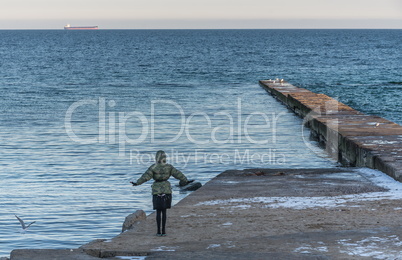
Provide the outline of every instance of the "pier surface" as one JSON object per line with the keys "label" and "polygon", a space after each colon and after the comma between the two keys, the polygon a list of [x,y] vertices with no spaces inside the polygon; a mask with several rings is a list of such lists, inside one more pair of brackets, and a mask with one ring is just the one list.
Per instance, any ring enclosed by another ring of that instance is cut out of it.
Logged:
{"label": "pier surface", "polygon": [[305,123],[311,130],[314,137],[326,147],[328,153],[337,159],[346,166],[366,167],[379,170],[385,173],[399,181],[402,181],[402,126],[380,117],[362,113],[326,95],[315,93],[303,88],[296,87],[284,81],[274,80],[263,80],[259,83],[264,89],[283,103],[297,114],[304,118]]}
{"label": "pier surface", "polygon": [[[368,169],[345,168],[333,169],[255,169],[228,171],[222,173],[188,196],[168,211],[167,237],[156,237],[155,215],[153,213],[133,228],[110,240],[97,240],[73,250],[14,250],[11,255],[11,260],[83,259],[97,259],[101,257],[109,259],[304,259],[365,259],[369,258],[390,259],[401,259],[402,229],[400,222],[400,216],[402,212],[402,184],[379,171]],[[130,258],[130,256],[145,256],[142,258]]]}
{"label": "pier surface", "polygon": [[102,239],[91,242],[77,249],[47,250],[18,249],[11,252],[11,260],[98,259],[239,259],[402,259],[402,228],[400,221],[402,210],[402,183],[394,180],[402,181],[402,127],[381,117],[366,115],[322,94],[317,94],[302,88],[298,88],[286,82],[260,81],[261,86],[303,118],[315,138],[326,147],[327,151],[345,165],[368,167],[363,168],[307,169],[254,169],[225,171],[188,196],[168,211],[167,237],[156,237],[155,215],[152,214],[129,230],[109,240]]}

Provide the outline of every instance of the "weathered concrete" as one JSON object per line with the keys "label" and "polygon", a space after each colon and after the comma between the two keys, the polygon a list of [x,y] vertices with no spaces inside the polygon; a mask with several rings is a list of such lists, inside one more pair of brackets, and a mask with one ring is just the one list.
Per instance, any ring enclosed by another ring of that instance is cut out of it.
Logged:
{"label": "weathered concrete", "polygon": [[[386,188],[376,185],[369,175],[364,175],[359,169],[349,168],[337,168],[333,169],[254,169],[227,171],[221,174],[168,210],[167,237],[155,237],[156,228],[154,214],[133,228],[110,240],[97,240],[83,246],[78,251],[36,250],[14,250],[10,260],[33,259],[94,259],[98,257],[120,259],[116,256],[145,256],[149,259],[367,259],[367,256],[386,256],[390,259],[398,259],[402,257],[400,250],[402,235],[400,219],[402,200],[402,183],[399,190],[388,192]],[[92,256],[84,256],[83,251]]]}
{"label": "weathered concrete", "polygon": [[124,222],[122,226],[122,232],[126,232],[125,231],[133,228],[134,226],[134,225],[138,224],[146,219],[146,213],[142,210],[137,210],[137,211],[131,214],[126,217]]}
{"label": "weathered concrete", "polygon": [[263,80],[259,83],[268,92],[279,100],[304,119],[305,125],[311,129],[313,137],[326,147],[327,152],[342,163],[347,166],[367,167],[380,170],[399,181],[402,181],[402,126],[378,116],[366,115],[334,99],[323,94],[318,94],[305,89],[296,87],[286,82],[281,82],[273,80]]}
{"label": "weathered concrete", "polygon": [[13,250],[10,256],[11,260],[15,259],[20,260],[99,260],[99,258],[88,255],[83,250],[79,249],[20,249],[18,250]]}
{"label": "weathered concrete", "polygon": [[220,258],[239,259],[266,259],[270,257],[277,259],[346,259],[351,252],[339,245],[343,239],[355,244],[375,236],[384,237],[385,243],[377,242],[378,246],[390,249],[392,253],[399,252],[398,244],[391,241],[392,236],[402,237],[402,230],[399,223],[399,211],[394,209],[402,202],[400,200],[362,201],[356,202],[350,201],[339,204],[335,207],[315,207],[307,208],[267,206],[266,201],[273,198],[280,200],[291,200],[299,198],[307,202],[316,197],[332,200],[334,204],[340,203],[340,196],[357,196],[368,193],[386,191],[381,187],[377,186],[352,169],[277,169],[255,169],[240,171],[226,171],[180,202],[169,211],[167,237],[154,237],[155,225],[153,217],[148,217],[146,223],[109,241],[96,241],[83,246],[82,249],[93,255],[104,257],[112,257],[118,255],[147,255],[151,259],[184,259],[188,257],[194,257],[202,259]]}

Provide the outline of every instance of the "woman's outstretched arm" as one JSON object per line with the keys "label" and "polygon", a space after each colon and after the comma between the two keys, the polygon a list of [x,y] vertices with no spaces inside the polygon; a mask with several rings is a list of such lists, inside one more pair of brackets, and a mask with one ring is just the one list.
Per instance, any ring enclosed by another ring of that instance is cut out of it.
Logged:
{"label": "woman's outstretched arm", "polygon": [[140,185],[153,178],[153,172],[152,170],[153,166],[154,165],[150,166],[147,170],[135,183],[131,182],[134,186]]}
{"label": "woman's outstretched arm", "polygon": [[173,177],[179,180],[180,180],[180,186],[184,186],[193,181],[188,181],[187,177],[179,170],[178,170],[174,167],[172,165],[172,168],[171,173]]}

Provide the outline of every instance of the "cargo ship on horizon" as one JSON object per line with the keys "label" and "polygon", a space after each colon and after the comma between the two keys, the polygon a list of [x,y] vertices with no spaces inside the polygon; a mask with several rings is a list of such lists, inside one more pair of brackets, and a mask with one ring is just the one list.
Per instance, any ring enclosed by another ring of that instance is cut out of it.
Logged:
{"label": "cargo ship on horizon", "polygon": [[71,24],[66,24],[68,25],[64,26],[64,29],[67,30],[95,30],[99,29],[98,26],[83,26],[73,27],[69,25]]}

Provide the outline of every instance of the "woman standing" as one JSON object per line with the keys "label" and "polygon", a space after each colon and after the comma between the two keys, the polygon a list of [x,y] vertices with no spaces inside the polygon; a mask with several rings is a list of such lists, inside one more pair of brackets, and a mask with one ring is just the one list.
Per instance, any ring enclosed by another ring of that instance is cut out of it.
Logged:
{"label": "woman standing", "polygon": [[150,166],[146,172],[135,182],[130,182],[135,186],[140,185],[149,180],[153,179],[155,181],[152,185],[153,205],[153,209],[156,210],[157,236],[166,236],[166,232],[165,228],[166,222],[166,209],[171,208],[172,196],[171,183],[167,180],[172,176],[175,178],[180,180],[180,186],[184,186],[194,181],[188,181],[185,175],[180,171],[175,168],[171,165],[166,163],[166,155],[164,151],[161,150],[156,153],[156,163]]}

